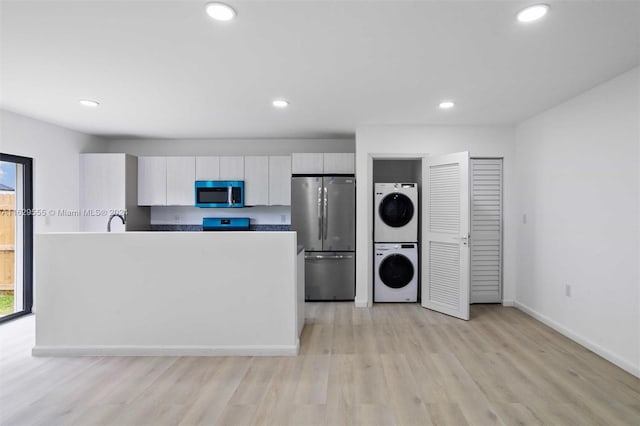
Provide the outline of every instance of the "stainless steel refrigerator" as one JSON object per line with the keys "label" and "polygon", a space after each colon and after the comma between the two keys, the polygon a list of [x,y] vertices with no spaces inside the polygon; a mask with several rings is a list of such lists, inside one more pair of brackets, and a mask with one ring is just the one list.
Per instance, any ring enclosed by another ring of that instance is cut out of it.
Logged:
{"label": "stainless steel refrigerator", "polygon": [[337,300],[354,300],[355,296],[355,178],[340,176],[318,176],[300,177],[294,176],[292,180],[291,199],[291,212],[292,230],[297,231],[298,244],[303,244],[305,249],[305,299],[312,301]]}

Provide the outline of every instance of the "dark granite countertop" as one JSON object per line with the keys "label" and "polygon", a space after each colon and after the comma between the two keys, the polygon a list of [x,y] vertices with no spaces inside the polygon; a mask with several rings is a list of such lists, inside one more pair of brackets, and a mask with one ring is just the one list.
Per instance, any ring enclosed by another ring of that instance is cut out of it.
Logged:
{"label": "dark granite countertop", "polygon": [[[202,231],[202,225],[182,225],[163,224],[159,225],[151,225],[150,228],[151,231],[156,231],[171,232],[175,231],[180,232],[191,232],[189,231],[197,232]],[[290,231],[290,225],[272,224],[250,224],[250,231]]]}

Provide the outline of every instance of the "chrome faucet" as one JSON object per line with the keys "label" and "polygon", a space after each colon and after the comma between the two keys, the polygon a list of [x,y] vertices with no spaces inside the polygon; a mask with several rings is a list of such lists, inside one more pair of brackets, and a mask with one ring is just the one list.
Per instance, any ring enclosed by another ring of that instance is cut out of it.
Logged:
{"label": "chrome faucet", "polygon": [[119,217],[122,221],[123,225],[126,224],[126,217],[120,214],[111,214],[108,221],[107,228],[107,232],[111,232],[111,222],[114,217]]}

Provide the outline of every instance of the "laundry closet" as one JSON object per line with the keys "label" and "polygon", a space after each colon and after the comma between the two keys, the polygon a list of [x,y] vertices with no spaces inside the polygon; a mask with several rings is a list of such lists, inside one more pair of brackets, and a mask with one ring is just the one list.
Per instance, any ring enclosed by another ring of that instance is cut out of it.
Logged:
{"label": "laundry closet", "polygon": [[[431,294],[428,300],[422,300],[423,258],[422,254],[424,246],[427,242],[432,249],[428,255],[434,264],[446,265],[456,263],[453,251],[458,246],[435,241],[425,241],[423,230],[425,218],[442,229],[453,228],[459,219],[468,224],[460,246],[469,246],[463,250],[468,258],[469,303],[500,303],[502,299],[502,236],[503,232],[502,215],[503,203],[502,158],[472,158],[468,160],[468,218],[455,215],[455,200],[444,192],[458,176],[445,166],[437,165],[432,168],[428,161],[423,165],[423,158],[375,158],[373,162],[373,263],[374,267],[373,292],[373,303],[388,302],[422,302],[423,306],[429,307],[429,303],[439,303],[439,297],[445,305],[451,298],[454,290],[447,290],[452,284],[444,278],[447,271],[434,267],[430,268],[431,280],[439,285],[430,287]],[[424,188],[430,178],[433,182],[430,188]],[[425,214],[424,206],[430,207],[430,215]],[[434,201],[429,205],[428,197],[432,197]],[[462,196],[467,197],[466,190]]]}

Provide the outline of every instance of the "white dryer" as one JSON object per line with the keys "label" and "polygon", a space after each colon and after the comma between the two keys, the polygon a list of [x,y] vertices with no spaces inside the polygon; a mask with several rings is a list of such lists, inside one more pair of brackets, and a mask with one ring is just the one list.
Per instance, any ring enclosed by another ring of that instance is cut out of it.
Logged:
{"label": "white dryer", "polygon": [[374,302],[416,302],[418,289],[418,254],[417,243],[377,243],[375,246],[375,268],[374,291]]}
{"label": "white dryer", "polygon": [[375,209],[374,232],[374,242],[418,242],[418,187],[417,183],[376,183],[374,201]]}

